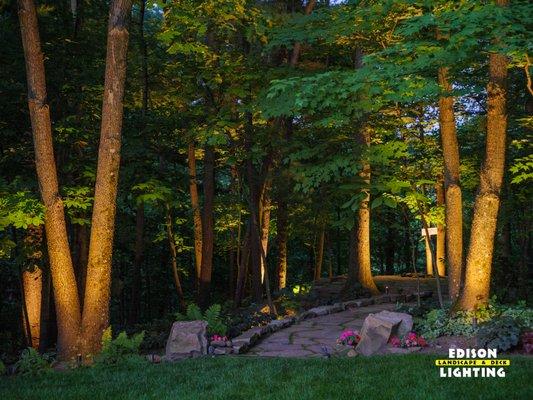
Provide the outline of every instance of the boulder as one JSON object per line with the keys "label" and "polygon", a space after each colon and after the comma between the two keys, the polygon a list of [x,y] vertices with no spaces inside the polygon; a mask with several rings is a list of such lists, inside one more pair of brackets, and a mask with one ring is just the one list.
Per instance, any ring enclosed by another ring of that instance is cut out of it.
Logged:
{"label": "boulder", "polygon": [[165,360],[172,361],[185,358],[195,357],[207,354],[208,346],[206,331],[207,329],[207,321],[180,321],[173,323],[169,337],[167,340],[165,351]]}
{"label": "boulder", "polygon": [[385,311],[375,314],[369,314],[365,320],[361,332],[361,339],[356,348],[358,353],[368,356],[376,353],[385,347],[391,335],[395,335],[401,337],[411,330],[413,325],[412,318],[409,314]]}

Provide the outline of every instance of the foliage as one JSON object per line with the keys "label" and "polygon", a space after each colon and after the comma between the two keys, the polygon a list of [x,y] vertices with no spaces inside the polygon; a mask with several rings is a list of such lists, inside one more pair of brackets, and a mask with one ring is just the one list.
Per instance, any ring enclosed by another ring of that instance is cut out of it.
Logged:
{"label": "foliage", "polygon": [[144,331],[133,335],[129,337],[123,330],[114,340],[112,337],[112,331],[110,326],[103,332],[102,339],[102,349],[95,359],[96,363],[102,365],[112,365],[133,359],[139,359],[139,350],[144,338]]}
{"label": "foliage", "polygon": [[15,370],[19,373],[25,375],[37,375],[46,372],[50,370],[50,359],[48,356],[39,354],[34,348],[28,348],[22,351],[20,359],[16,362],[15,366]]}
{"label": "foliage", "polygon": [[508,350],[518,344],[520,337],[520,327],[516,320],[510,317],[498,317],[482,325],[477,332],[476,337],[477,345],[483,348],[492,348],[504,351]]}
{"label": "foliage", "polygon": [[505,321],[512,320],[521,329],[525,329],[531,327],[533,322],[533,309],[527,307],[524,302],[520,302],[516,305],[512,306],[504,305],[497,303],[494,296],[487,306],[478,309],[473,311],[462,311],[452,312],[448,309],[434,309],[428,312],[425,316],[419,323],[419,330],[428,338],[435,338],[441,336],[459,335],[474,336],[482,327],[491,322],[497,324],[499,320]]}
{"label": "foliage", "polygon": [[225,321],[225,318],[222,314],[222,308],[220,304],[213,304],[202,314],[201,309],[196,304],[192,303],[188,305],[185,316],[178,312],[175,315],[176,320],[180,321],[189,320],[187,321],[202,320],[208,322],[208,333],[212,335],[216,334],[225,336],[228,330],[228,327]]}
{"label": "foliage", "polygon": [[3,362],[2,361],[1,359],[0,362],[0,376],[4,375],[6,372],[7,371],[5,366]]}

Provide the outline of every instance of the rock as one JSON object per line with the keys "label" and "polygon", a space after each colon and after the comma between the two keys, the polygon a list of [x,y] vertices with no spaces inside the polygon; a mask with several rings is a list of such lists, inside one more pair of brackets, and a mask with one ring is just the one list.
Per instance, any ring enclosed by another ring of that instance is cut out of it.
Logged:
{"label": "rock", "polygon": [[246,344],[241,344],[235,345],[234,343],[233,348],[233,353],[238,354],[242,354],[246,352],[249,348],[250,347]]}
{"label": "rock", "polygon": [[225,343],[226,347],[232,347],[232,342],[231,340],[227,340]]}
{"label": "rock", "polygon": [[315,315],[316,316],[322,316],[331,313],[333,306],[329,306],[328,305],[324,306],[321,306],[313,308],[307,311]]}
{"label": "rock", "polygon": [[226,341],[218,340],[214,340],[210,342],[210,345],[214,347],[226,347]]}
{"label": "rock", "polygon": [[283,319],[271,321],[268,325],[271,331],[274,332],[289,326],[293,324],[295,320],[293,317],[289,317]]}
{"label": "rock", "polygon": [[365,299],[360,299],[355,301],[357,306],[358,307],[362,307],[374,304],[374,300],[370,298],[363,298]]}
{"label": "rock", "polygon": [[264,333],[264,327],[254,327],[245,332],[232,340],[233,346],[240,346],[245,345],[249,347],[253,345]]}
{"label": "rock", "polygon": [[233,350],[232,348],[215,348],[213,354],[216,355],[225,355],[230,354],[234,351]]}
{"label": "rock", "polygon": [[374,354],[382,349],[387,343],[392,334],[401,337],[412,329],[412,317],[408,314],[385,311],[375,314],[369,314],[365,319],[361,333],[361,339],[356,348],[357,352],[367,356]]}
{"label": "rock", "polygon": [[391,301],[391,297],[388,295],[383,295],[381,296],[376,296],[374,299],[375,304],[379,304],[388,303]]}
{"label": "rock", "polygon": [[357,353],[355,349],[351,349],[346,353],[347,357],[349,357],[351,358],[357,356]]}
{"label": "rock", "polygon": [[374,315],[381,319],[390,320],[394,322],[400,322],[396,330],[392,332],[392,333],[400,338],[404,336],[408,333],[412,331],[413,325],[413,319],[411,315],[406,313],[395,312],[389,311],[384,310]]}
{"label": "rock", "polygon": [[343,311],[345,310],[345,306],[344,303],[340,302],[336,303],[331,307],[330,313]]}
{"label": "rock", "polygon": [[343,303],[345,308],[346,309],[350,309],[360,307],[359,305],[360,301],[358,300],[350,300],[352,301],[347,301]]}
{"label": "rock", "polygon": [[166,344],[165,353],[165,360],[172,361],[179,359],[194,357],[207,354],[207,338],[206,333],[207,325],[207,321],[181,321],[173,323],[169,337]]}

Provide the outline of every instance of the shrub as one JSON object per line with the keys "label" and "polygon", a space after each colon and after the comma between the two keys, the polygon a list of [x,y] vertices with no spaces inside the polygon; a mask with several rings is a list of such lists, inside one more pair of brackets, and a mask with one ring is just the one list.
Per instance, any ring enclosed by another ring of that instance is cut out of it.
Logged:
{"label": "shrub", "polygon": [[428,338],[434,338],[447,335],[462,335],[471,337],[476,335],[479,329],[490,321],[504,320],[505,321],[509,318],[515,321],[516,325],[522,330],[530,328],[533,322],[533,310],[526,307],[525,303],[521,302],[516,305],[511,306],[498,304],[494,296],[489,303],[485,306],[473,311],[461,311],[452,313],[447,309],[434,309],[428,312],[423,319],[419,320],[419,330]]}
{"label": "shrub", "polygon": [[39,354],[35,349],[31,348],[26,348],[22,353],[20,359],[16,362],[15,366],[15,370],[19,373],[25,375],[35,375],[40,374],[46,372],[50,369],[50,359],[48,356]]}
{"label": "shrub", "polygon": [[144,337],[144,331],[140,333],[128,337],[125,331],[121,332],[114,340],[112,337],[112,331],[110,326],[104,332],[102,336],[102,350],[95,360],[97,364],[113,365],[124,361],[128,361],[131,359],[139,359],[139,350]]}
{"label": "shrub", "polygon": [[184,321],[203,320],[208,323],[208,334],[212,335],[217,334],[224,336],[227,332],[228,329],[226,324],[222,315],[222,308],[220,304],[213,304],[203,314],[198,306],[193,303],[188,306],[185,315],[178,312],[175,315],[177,321]]}
{"label": "shrub", "polygon": [[0,376],[5,374],[6,372],[6,368],[3,362],[0,359]]}
{"label": "shrub", "polygon": [[520,327],[516,320],[507,316],[494,319],[482,325],[479,329],[476,336],[478,346],[484,348],[491,348],[506,351],[518,344],[520,337]]}

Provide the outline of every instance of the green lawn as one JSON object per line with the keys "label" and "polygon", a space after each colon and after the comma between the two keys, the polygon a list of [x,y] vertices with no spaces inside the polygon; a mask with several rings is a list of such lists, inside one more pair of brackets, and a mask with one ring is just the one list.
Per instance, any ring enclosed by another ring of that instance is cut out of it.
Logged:
{"label": "green lawn", "polygon": [[310,359],[270,359],[246,357],[226,357],[190,360],[173,364],[151,365],[124,365],[119,367],[95,368],[86,368],[68,372],[52,372],[36,377],[0,377],[0,399],[48,399],[52,400],[81,399],[244,399],[288,399],[292,400],[309,399],[410,399],[533,399],[533,386],[531,381],[533,369],[533,358],[513,357],[505,378],[438,378],[438,368],[434,366],[435,356],[417,355],[362,358]]}

